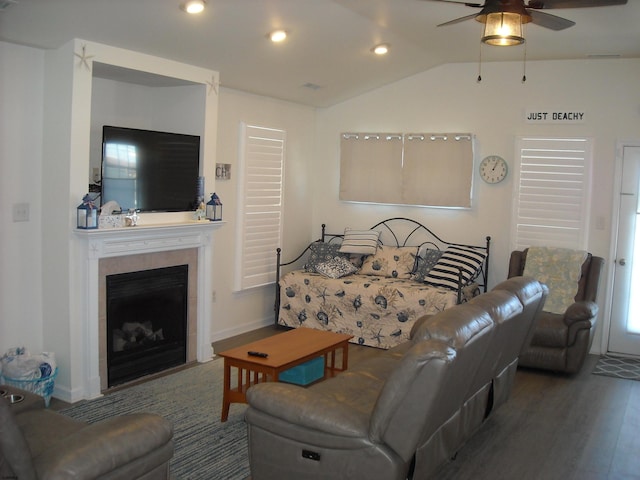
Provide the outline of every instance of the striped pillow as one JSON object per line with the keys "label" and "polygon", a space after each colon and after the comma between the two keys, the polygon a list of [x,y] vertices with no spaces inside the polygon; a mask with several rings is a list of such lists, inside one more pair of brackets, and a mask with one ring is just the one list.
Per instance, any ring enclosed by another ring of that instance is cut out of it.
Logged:
{"label": "striped pillow", "polygon": [[345,231],[341,246],[338,252],[367,255],[375,254],[377,249],[380,232],[373,230],[354,230],[347,228]]}
{"label": "striped pillow", "polygon": [[463,286],[467,285],[473,281],[479,274],[483,265],[486,256],[486,252],[471,247],[455,246],[448,246],[443,254],[438,261],[425,277],[423,282],[434,286],[454,290],[458,289],[459,272],[462,268],[462,282]]}

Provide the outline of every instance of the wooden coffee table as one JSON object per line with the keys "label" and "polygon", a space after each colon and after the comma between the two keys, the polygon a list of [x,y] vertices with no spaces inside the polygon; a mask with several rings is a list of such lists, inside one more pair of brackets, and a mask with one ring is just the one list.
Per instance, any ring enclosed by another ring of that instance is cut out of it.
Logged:
{"label": "wooden coffee table", "polygon": [[[216,354],[224,357],[224,386],[221,422],[227,421],[230,403],[246,403],[246,390],[253,385],[269,381],[278,381],[280,373],[322,355],[325,357],[325,367],[323,379],[348,369],[348,342],[352,335],[336,333],[301,327]],[[237,368],[237,376],[236,387],[232,388],[231,383],[231,367]],[[249,351],[265,352],[269,355],[265,358],[247,355]],[[336,364],[336,353],[337,349],[342,349],[342,356],[339,369]]]}

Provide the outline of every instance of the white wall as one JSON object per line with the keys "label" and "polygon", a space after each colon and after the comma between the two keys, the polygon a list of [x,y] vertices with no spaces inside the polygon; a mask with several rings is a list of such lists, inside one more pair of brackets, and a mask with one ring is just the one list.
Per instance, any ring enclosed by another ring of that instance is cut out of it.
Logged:
{"label": "white wall", "polygon": [[[497,153],[512,163],[516,135],[594,136],[595,156],[592,220],[599,216],[606,219],[604,230],[597,230],[592,222],[589,250],[608,259],[616,140],[640,138],[640,90],[636,89],[640,71],[639,60],[602,60],[529,63],[527,84],[520,84],[521,63],[484,64],[482,84],[476,84],[477,66],[473,64],[445,65],[316,113],[312,108],[220,88],[218,103],[217,147],[205,154],[207,163],[231,163],[232,180],[216,182],[214,187],[224,203],[224,225],[216,232],[213,287],[216,293],[212,322],[212,340],[223,338],[273,321],[273,286],[233,294],[232,290],[239,121],[287,130],[284,253],[291,254],[319,234],[320,223],[326,222],[332,232],[348,226],[366,227],[383,218],[399,214],[420,219],[448,240],[482,242],[486,234],[493,237],[491,284],[505,278],[508,258],[510,205],[513,185],[510,177],[500,185],[488,186],[475,177],[474,208],[465,212],[429,208],[378,206],[342,203],[338,199],[339,165],[338,138],[341,131],[468,131],[477,134],[477,158]],[[87,164],[71,179],[68,170],[61,179],[55,172],[59,163],[70,166],[63,152],[42,152],[44,107],[55,120],[56,86],[73,83],[66,78],[44,77],[44,51],[0,42],[0,240],[0,354],[10,347],[23,344],[32,350],[70,348],[69,342],[82,341],[67,331],[60,319],[69,313],[74,286],[65,281],[56,286],[51,274],[45,289],[40,280],[52,265],[67,270],[75,268],[68,252],[73,205],[86,190]],[[523,122],[524,110],[537,107],[579,108],[587,111],[588,121],[581,125],[530,125]],[[11,204],[24,201],[31,202],[31,222],[15,223],[11,221]],[[70,134],[57,124],[70,121],[68,117],[48,122],[46,135]],[[123,58],[121,67],[135,68],[128,58]],[[64,226],[54,228],[53,242],[49,229],[58,222]],[[67,50],[62,59],[72,62]],[[59,61],[48,52],[49,62]]]}
{"label": "white wall", "polygon": [[[42,273],[43,244],[41,236],[41,219],[44,212],[41,207],[42,197],[41,191],[42,183],[41,166],[42,148],[43,94],[43,64],[44,54],[41,50],[0,42],[0,357],[8,348],[23,345],[35,353],[43,350]],[[28,222],[12,222],[12,208],[15,203],[28,202],[30,218]],[[48,208],[56,208],[50,204]]]}
{"label": "white wall", "polygon": [[[226,88],[220,88],[217,162],[231,164],[231,179],[216,181],[216,192],[221,198],[223,205],[223,220],[227,223],[216,232],[216,242],[214,252],[214,287],[216,299],[213,308],[213,340],[221,339],[271,323],[275,319],[273,310],[275,290],[273,285],[236,293],[232,291],[233,287],[236,217],[235,219],[238,173],[237,166],[240,122],[286,130],[284,241],[283,247],[290,252],[296,251],[311,241],[311,192],[312,180],[307,176],[315,151],[315,110],[301,105],[244,93]],[[275,265],[275,251],[273,259]]]}
{"label": "white wall", "polygon": [[[476,161],[490,154],[502,155],[512,166],[514,159],[514,140],[518,135],[594,137],[595,144],[589,249],[593,254],[609,259],[616,140],[640,138],[640,91],[637,87],[640,70],[640,60],[587,60],[581,61],[532,62],[527,65],[527,83],[521,84],[522,64],[518,62],[484,64],[482,84],[476,83],[477,64],[450,64],[416,75],[319,112],[316,161],[310,174],[314,181],[313,224],[327,223],[334,231],[347,227],[367,227],[386,217],[400,215],[419,219],[447,240],[481,244],[486,234],[492,237],[490,286],[506,278],[510,248],[510,221],[513,186],[512,177],[497,185],[483,184],[475,171],[473,208],[467,211],[412,207],[371,206],[345,203],[338,200],[339,176],[339,134],[344,131],[391,132],[471,132],[477,135]],[[585,124],[563,125],[535,125],[524,122],[525,110],[538,108],[578,109],[587,112]],[[603,281],[599,299],[602,308],[607,286]],[[605,219],[604,229],[596,229],[596,217]],[[593,342],[596,348],[600,346],[599,337]]]}

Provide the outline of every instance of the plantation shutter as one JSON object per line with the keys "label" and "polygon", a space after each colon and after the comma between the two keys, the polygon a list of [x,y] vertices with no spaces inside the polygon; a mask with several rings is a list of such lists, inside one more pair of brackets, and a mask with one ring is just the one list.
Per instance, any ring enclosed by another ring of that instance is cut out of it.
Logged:
{"label": "plantation shutter", "polygon": [[512,243],[512,250],[521,250],[530,246],[547,246],[577,249],[587,249],[588,224],[590,205],[589,201],[591,180],[592,140],[583,138],[519,138],[516,143],[516,163],[515,168]]}
{"label": "plantation shutter", "polygon": [[248,125],[241,123],[240,144],[237,235],[235,289],[237,291],[276,282],[276,248],[281,245],[282,229],[284,161],[286,132],[282,130]]}

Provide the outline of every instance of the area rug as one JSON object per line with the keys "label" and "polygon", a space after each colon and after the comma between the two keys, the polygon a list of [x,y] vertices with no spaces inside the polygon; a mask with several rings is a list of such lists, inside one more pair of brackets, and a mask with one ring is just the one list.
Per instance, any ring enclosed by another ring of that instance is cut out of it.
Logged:
{"label": "area rug", "polygon": [[60,411],[65,415],[92,423],[107,418],[118,415],[139,412],[157,413],[171,421],[174,427],[175,452],[170,464],[172,477],[177,480],[190,479],[246,479],[250,475],[247,451],[247,435],[244,414],[246,404],[232,404],[227,422],[220,423],[223,386],[223,360],[214,360],[179,372],[109,394],[94,400],[75,405]]}
{"label": "area rug", "polygon": [[605,355],[605,356],[600,357],[592,373],[597,375],[601,375],[634,380],[640,380],[640,359],[636,358],[628,358]]}

